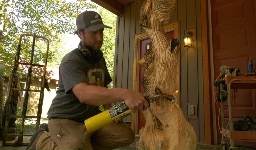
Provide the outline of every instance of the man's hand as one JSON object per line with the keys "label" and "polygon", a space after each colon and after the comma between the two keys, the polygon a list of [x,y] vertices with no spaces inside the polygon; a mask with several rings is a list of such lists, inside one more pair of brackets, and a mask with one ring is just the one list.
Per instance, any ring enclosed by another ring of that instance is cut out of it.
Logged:
{"label": "man's hand", "polygon": [[124,101],[127,106],[133,111],[131,112],[135,112],[139,110],[146,110],[149,106],[148,102],[147,101],[141,93],[132,91],[125,89],[124,89],[117,95],[122,95],[120,96],[124,97]]}

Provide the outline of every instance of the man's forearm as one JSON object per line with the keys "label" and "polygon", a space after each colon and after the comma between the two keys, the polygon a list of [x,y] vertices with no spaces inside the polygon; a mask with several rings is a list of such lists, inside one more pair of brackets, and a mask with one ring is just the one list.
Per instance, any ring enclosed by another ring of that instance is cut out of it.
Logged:
{"label": "man's forearm", "polygon": [[119,88],[113,89],[107,89],[107,88],[90,85],[88,85],[84,83],[77,84],[79,85],[74,86],[72,90],[81,103],[84,103],[90,105],[98,106],[112,103],[122,101],[124,100],[122,93],[123,90],[127,90],[125,89],[117,89]]}

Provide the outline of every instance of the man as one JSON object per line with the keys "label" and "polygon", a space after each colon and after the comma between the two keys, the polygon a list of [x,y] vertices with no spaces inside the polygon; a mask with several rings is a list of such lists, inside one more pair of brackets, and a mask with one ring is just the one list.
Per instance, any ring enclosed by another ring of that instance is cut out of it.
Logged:
{"label": "man", "polygon": [[76,32],[80,39],[80,42],[77,49],[75,49],[64,56],[59,68],[59,88],[56,96],[53,100],[48,112],[48,116],[49,120],[48,125],[49,131],[47,132],[39,130],[32,136],[30,144],[27,149],[83,149],[87,150],[94,149],[102,149],[106,150],[129,145],[134,141],[135,136],[130,127],[123,122],[116,122],[106,126],[93,133],[88,133],[83,121],[99,113],[98,106],[119,102],[123,102],[134,112],[147,109],[148,103],[145,99],[142,94],[124,89],[120,88],[106,89],[107,85],[112,81],[107,69],[105,61],[101,49],[100,51],[103,41],[103,30],[110,27],[103,24],[101,16],[97,13],[93,11],[86,11],[80,14],[79,14],[76,20],[77,30]]}

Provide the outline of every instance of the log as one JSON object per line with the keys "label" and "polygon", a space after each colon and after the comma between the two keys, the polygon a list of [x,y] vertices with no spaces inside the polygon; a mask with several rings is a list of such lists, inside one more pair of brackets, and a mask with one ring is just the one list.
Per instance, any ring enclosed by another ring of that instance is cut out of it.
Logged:
{"label": "log", "polygon": [[147,95],[150,102],[150,108],[144,112],[145,126],[139,132],[140,138],[137,144],[137,149],[142,150],[152,150],[159,149],[163,150],[176,149],[196,149],[197,141],[197,137],[193,128],[184,115],[177,101],[178,93],[178,88],[176,84],[176,80],[178,61],[179,47],[175,47],[171,48],[170,42],[166,39],[163,26],[169,22],[176,6],[176,0],[145,0],[141,8],[140,24],[145,30],[151,39],[152,41],[152,45],[145,53],[143,57],[139,62],[145,69],[142,81],[142,84],[144,88],[144,95]]}

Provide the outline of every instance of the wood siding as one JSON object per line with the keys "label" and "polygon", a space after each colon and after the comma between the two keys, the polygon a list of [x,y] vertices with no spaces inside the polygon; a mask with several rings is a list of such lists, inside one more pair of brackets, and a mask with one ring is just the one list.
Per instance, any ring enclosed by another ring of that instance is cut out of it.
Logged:
{"label": "wood siding", "polygon": [[137,1],[127,7],[126,6],[125,14],[121,16],[118,17],[117,22],[116,37],[117,41],[116,42],[115,62],[114,73],[115,71],[114,80],[114,87],[119,88],[121,87],[124,88],[132,89],[132,83],[133,71],[132,73],[133,68],[133,64],[134,38],[135,34],[137,34],[142,33],[143,29],[142,28],[139,24],[140,15],[139,14],[142,3],[141,1]]}
{"label": "wood siding", "polygon": [[[211,4],[212,36],[212,47],[213,67],[214,79],[217,79],[220,73],[219,68],[224,65],[235,69],[239,68],[241,74],[248,74],[248,63],[251,59],[255,65],[256,55],[255,49],[256,45],[255,41],[256,37],[256,30],[255,26],[256,22],[256,0],[237,0],[233,1],[225,0],[210,0]],[[245,115],[247,115],[252,118],[255,116],[256,108],[256,89],[245,89],[242,87],[236,87],[235,91],[232,89],[228,95],[232,95],[231,101],[232,111],[232,115],[233,121],[242,120],[244,119]],[[222,142],[221,141],[221,136],[220,132],[221,128],[225,128],[231,124],[229,117],[231,113],[228,112],[228,99],[224,103],[224,110],[223,112],[224,122],[219,121],[221,117],[220,107],[220,103],[216,102],[216,116],[217,120],[216,122],[218,137],[218,143]],[[240,138],[235,141],[235,145],[256,146],[256,142],[251,140],[243,140]],[[225,140],[229,142],[229,138]],[[221,124],[223,123],[223,127]]]}
{"label": "wood siding", "polygon": [[[202,48],[201,21],[201,2],[197,0],[177,0],[177,8],[171,19],[171,23],[177,22],[179,25],[179,39],[181,40],[180,51],[180,104],[185,116],[187,117],[187,104],[193,104],[197,105],[197,118],[187,120],[191,123],[195,130],[198,138],[198,142],[205,142],[204,108],[203,81],[203,70],[202,57],[203,53]],[[134,36],[144,32],[141,26],[139,25],[140,9],[143,1],[139,0],[127,6],[123,15],[118,17],[117,25],[116,40],[116,52],[114,72],[114,88],[127,88],[132,90],[133,86],[132,80],[133,74],[134,40]],[[185,48],[183,42],[184,30],[195,28],[195,37],[194,46],[190,48]]]}

